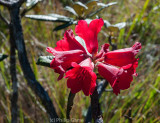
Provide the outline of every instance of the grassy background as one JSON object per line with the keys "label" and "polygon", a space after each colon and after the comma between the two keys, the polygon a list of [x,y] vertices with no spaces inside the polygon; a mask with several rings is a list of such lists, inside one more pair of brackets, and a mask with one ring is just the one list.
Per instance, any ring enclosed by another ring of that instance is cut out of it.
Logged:
{"label": "grassy background", "polygon": [[[126,123],[129,121],[123,116],[128,114],[130,108],[131,108],[133,121],[135,123],[160,123],[160,51],[160,0],[116,0],[118,4],[111,7],[107,8],[100,13],[99,16],[113,24],[125,21],[128,23],[127,27],[119,32],[116,41],[118,48],[130,47],[134,42],[138,41],[142,43],[142,49],[138,56],[140,59],[137,71],[139,75],[135,77],[129,89],[121,91],[121,95],[117,96],[111,92],[104,92],[100,100],[105,123]],[[58,23],[34,21],[26,18],[22,18],[22,24],[28,57],[37,79],[49,94],[53,102],[60,117],[65,118],[67,99],[69,92],[66,85],[66,79],[62,79],[61,81],[57,81],[57,74],[51,69],[36,65],[36,61],[40,55],[50,55],[45,50],[46,46],[55,47],[56,41],[62,39],[65,30],[72,28],[74,31],[75,25],[61,31],[53,32],[52,30]],[[28,86],[26,80],[24,79],[22,71],[18,62],[17,68],[19,87],[19,97],[18,101],[19,111],[19,123],[28,122],[26,123],[34,122],[43,123],[49,121],[45,110],[38,99]],[[12,91],[11,86],[11,82],[9,70],[9,58],[0,63],[0,122],[11,122],[11,115],[10,108],[11,104],[10,99]],[[72,16],[63,10],[63,6],[67,4],[67,0],[48,0],[41,3],[27,14],[44,14],[55,13],[70,16]],[[90,102],[90,98],[85,96],[81,91],[76,96],[73,108],[71,112],[71,118],[84,119]],[[9,54],[9,39],[8,30],[4,23],[0,19],[0,52],[3,53]],[[103,27],[103,33],[99,33],[98,38],[100,45],[108,41],[104,34],[107,33],[107,29]],[[0,9],[5,17],[9,18],[8,13],[1,5]],[[99,0],[104,3],[115,2],[110,0]],[[106,87],[110,89],[110,86]]]}

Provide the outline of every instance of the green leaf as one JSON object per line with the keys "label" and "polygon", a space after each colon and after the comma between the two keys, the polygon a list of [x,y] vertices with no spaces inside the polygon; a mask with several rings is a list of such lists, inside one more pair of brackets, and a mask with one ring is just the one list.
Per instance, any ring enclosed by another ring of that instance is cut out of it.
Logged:
{"label": "green leaf", "polygon": [[108,22],[110,21],[104,20],[104,26],[107,27],[111,26],[112,25]]}
{"label": "green leaf", "polygon": [[2,54],[0,54],[0,61],[3,61],[6,57],[7,59],[8,55]]}
{"label": "green leaf", "polygon": [[118,32],[119,30],[119,28],[118,27],[110,26],[107,28],[110,32]]}
{"label": "green leaf", "polygon": [[106,7],[104,8],[117,4],[117,2],[112,2],[107,4],[101,3],[96,4],[99,6]]}
{"label": "green leaf", "polygon": [[160,11],[160,5],[156,6],[153,8],[153,11]]}
{"label": "green leaf", "polygon": [[56,14],[51,14],[49,15],[25,15],[25,17],[35,20],[45,21],[58,22],[69,22],[74,19],[70,18],[60,15]]}
{"label": "green leaf", "polygon": [[63,24],[54,28],[53,31],[57,31],[65,28],[73,24],[73,22],[71,20],[70,22]]}
{"label": "green leaf", "polygon": [[68,11],[74,15],[78,17],[78,15],[75,10],[71,7],[70,6],[66,6],[64,9],[67,11]]}
{"label": "green leaf", "polygon": [[88,8],[89,9],[85,10],[85,15],[88,15],[90,13],[92,13],[90,12],[94,9],[93,8],[97,6],[97,0],[91,0],[87,2],[86,5]]}
{"label": "green leaf", "polygon": [[84,4],[80,2],[75,2],[73,6],[73,7],[75,11],[78,15],[79,17],[83,17],[84,15],[84,11],[89,8]]}
{"label": "green leaf", "polygon": [[82,7],[86,9],[88,9],[88,7],[84,4],[81,2],[75,2],[74,5],[77,5]]}
{"label": "green leaf", "polygon": [[27,0],[26,5],[28,7],[33,6],[42,0]]}
{"label": "green leaf", "polygon": [[118,31],[126,26],[126,22],[116,23],[118,24],[112,25],[106,20],[104,20],[104,26],[111,32],[118,32]]}
{"label": "green leaf", "polygon": [[90,1],[86,2],[86,5],[93,2],[98,2],[100,0],[88,0]]}
{"label": "green leaf", "polygon": [[119,28],[119,30],[125,27],[126,26],[126,22],[120,22],[122,23],[118,23],[114,25],[115,27]]}
{"label": "green leaf", "polygon": [[91,17],[95,15],[101,11],[105,8],[106,8],[113,5],[117,4],[117,2],[113,2],[108,4],[101,3],[97,3],[98,6],[102,6],[102,7],[93,12],[86,17]]}
{"label": "green leaf", "polygon": [[65,19],[63,18],[70,19],[74,19],[63,15],[56,14],[52,13],[54,14],[48,14],[48,15],[56,18]]}
{"label": "green leaf", "polygon": [[51,62],[54,58],[54,56],[40,56],[38,59],[36,64],[39,65],[43,66],[50,67],[50,64]]}

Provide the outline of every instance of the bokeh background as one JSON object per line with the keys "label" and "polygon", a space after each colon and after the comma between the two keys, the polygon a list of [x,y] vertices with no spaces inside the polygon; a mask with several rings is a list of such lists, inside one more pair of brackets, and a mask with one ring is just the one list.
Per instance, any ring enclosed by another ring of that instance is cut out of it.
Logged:
{"label": "bokeh background", "polygon": [[[160,1],[158,0],[100,0],[101,3],[118,2],[118,4],[107,8],[97,14],[97,15],[105,20],[108,20],[112,25],[121,22],[125,22],[127,23],[126,27],[117,32],[113,41],[113,43],[117,44],[118,48],[130,47],[137,41],[142,43],[142,51],[138,54],[139,60],[139,66],[137,70],[138,77],[134,77],[134,81],[132,83],[130,88],[121,92],[118,96],[111,92],[104,92],[100,100],[104,121],[106,123],[125,123],[129,122],[124,116],[128,114],[128,113],[131,108],[131,114],[134,123],[160,123]],[[53,28],[61,24],[61,23],[46,22],[33,20],[23,17],[22,22],[24,36],[28,57],[37,79],[49,94],[56,108],[56,110],[61,118],[65,118],[66,109],[69,90],[66,85],[66,79],[62,79],[61,81],[57,81],[58,74],[54,73],[54,70],[41,66],[36,65],[36,62],[39,56],[44,55],[51,55],[45,51],[47,46],[54,47],[56,46],[56,41],[61,40],[66,29],[75,29],[75,24],[59,31],[53,31]],[[40,101],[27,85],[27,83],[23,76],[21,69],[18,62],[17,67],[19,94],[18,102],[19,110],[19,122],[24,123],[30,123],[34,122],[41,123],[49,122],[48,116]],[[10,109],[11,105],[10,99],[12,91],[11,84],[11,79],[9,69],[9,58],[0,63],[0,122],[11,122],[11,113]],[[74,18],[74,16],[64,10],[64,6],[72,4],[67,0],[44,0],[26,14],[38,14],[45,15],[53,13],[69,16]],[[86,97],[81,91],[75,96],[74,105],[71,114],[71,118],[81,119],[85,118],[90,102],[90,97]],[[9,30],[0,19],[0,53],[4,53],[9,55]],[[108,32],[107,28],[103,27],[101,32],[99,33],[98,38],[99,44],[107,43],[109,39],[105,36]],[[5,17],[9,19],[8,11],[4,7],[0,6],[0,10]],[[107,86],[107,90],[112,87]],[[81,0],[82,2],[86,2],[85,0]],[[95,15],[92,19],[96,19]]]}

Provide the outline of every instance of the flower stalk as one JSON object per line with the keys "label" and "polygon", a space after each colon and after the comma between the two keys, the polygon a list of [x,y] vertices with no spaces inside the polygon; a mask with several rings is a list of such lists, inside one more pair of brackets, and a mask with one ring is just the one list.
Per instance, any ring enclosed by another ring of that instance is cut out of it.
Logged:
{"label": "flower stalk", "polygon": [[91,97],[91,104],[92,118],[93,118],[95,123],[103,123],[102,113],[100,107],[99,99],[99,95],[97,89],[97,87],[96,87],[93,93],[90,97]]}
{"label": "flower stalk", "polygon": [[70,91],[68,98],[67,109],[66,115],[67,119],[71,120],[70,119],[70,112],[73,106],[74,99],[76,94],[74,94]]}

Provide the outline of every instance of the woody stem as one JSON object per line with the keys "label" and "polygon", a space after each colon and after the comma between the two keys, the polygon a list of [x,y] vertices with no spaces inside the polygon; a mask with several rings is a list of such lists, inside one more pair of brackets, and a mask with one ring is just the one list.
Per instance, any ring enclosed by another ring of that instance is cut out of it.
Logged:
{"label": "woody stem", "polygon": [[94,92],[91,96],[91,104],[92,118],[93,118],[95,123],[103,123],[102,113],[101,112],[99,100],[99,95],[97,89],[97,87],[96,87]]}

